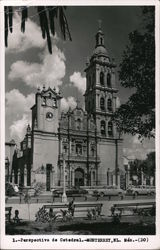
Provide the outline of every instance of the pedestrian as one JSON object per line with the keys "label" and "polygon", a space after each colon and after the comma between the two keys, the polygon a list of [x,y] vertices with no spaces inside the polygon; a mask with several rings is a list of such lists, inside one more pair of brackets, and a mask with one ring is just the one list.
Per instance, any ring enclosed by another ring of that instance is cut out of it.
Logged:
{"label": "pedestrian", "polygon": [[134,191],[133,194],[133,199],[135,199],[136,195]]}
{"label": "pedestrian", "polygon": [[15,211],[15,215],[13,219],[14,223],[19,223],[20,222],[19,215],[19,210],[16,209]]}
{"label": "pedestrian", "polygon": [[21,205],[22,199],[22,192],[20,192],[19,195],[20,201],[19,201]]}
{"label": "pedestrian", "polygon": [[111,216],[114,216],[115,211],[116,207],[115,203],[111,208]]}
{"label": "pedestrian", "polygon": [[99,198],[99,193],[97,191],[96,193],[96,198],[97,202]]}
{"label": "pedestrian", "polygon": [[120,198],[122,201],[124,197],[122,193],[120,194]]}
{"label": "pedestrian", "polygon": [[69,202],[68,207],[68,212],[71,213],[72,216],[74,216],[75,205],[74,202],[75,199],[74,198]]}
{"label": "pedestrian", "polygon": [[50,220],[52,220],[54,216],[53,208],[50,208],[49,211],[49,216]]}

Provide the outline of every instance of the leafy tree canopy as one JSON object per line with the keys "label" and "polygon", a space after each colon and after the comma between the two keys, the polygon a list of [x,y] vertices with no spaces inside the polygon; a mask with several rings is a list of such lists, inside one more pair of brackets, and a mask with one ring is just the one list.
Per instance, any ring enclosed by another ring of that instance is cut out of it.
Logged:
{"label": "leafy tree canopy", "polygon": [[149,152],[151,153],[147,154],[147,158],[144,160],[140,160],[136,159],[132,162],[130,164],[130,172],[131,176],[134,175],[138,175],[140,178],[141,174],[141,171],[143,171],[146,176],[155,176],[155,152]]}
{"label": "leafy tree canopy", "polygon": [[150,6],[142,7],[142,13],[143,17],[142,28],[138,30],[135,30],[129,34],[129,43],[123,53],[122,60],[120,66],[119,77],[121,85],[126,88],[131,88],[134,90],[132,95],[131,95],[126,103],[121,105],[115,114],[115,117],[113,118],[117,125],[119,130],[125,133],[129,133],[133,135],[137,134],[141,137],[154,137],[155,119],[155,39],[154,28],[155,30],[154,22],[155,12],[154,7]]}
{"label": "leafy tree canopy", "polygon": [[[51,54],[53,54],[52,53],[51,33],[54,37],[55,33],[55,19],[58,19],[61,32],[65,41],[67,37],[68,37],[70,41],[72,40],[67,20],[65,13],[66,9],[66,7],[60,6],[39,6],[35,7],[37,11],[37,15],[39,16],[39,20],[43,39],[47,38],[48,49]],[[9,30],[12,34],[13,30],[13,16],[14,10],[12,6],[5,6],[4,12],[5,18],[5,45],[7,48],[8,44],[8,34]],[[21,8],[21,31],[25,33],[25,22],[27,21],[28,17],[28,7],[24,6],[22,7]]]}

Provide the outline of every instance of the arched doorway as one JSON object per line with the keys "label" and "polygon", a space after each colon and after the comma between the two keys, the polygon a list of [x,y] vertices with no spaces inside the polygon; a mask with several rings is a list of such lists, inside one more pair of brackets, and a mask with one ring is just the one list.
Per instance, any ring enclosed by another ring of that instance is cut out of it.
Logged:
{"label": "arched doorway", "polygon": [[80,168],[77,168],[75,171],[75,185],[76,187],[83,186],[84,186],[84,170]]}

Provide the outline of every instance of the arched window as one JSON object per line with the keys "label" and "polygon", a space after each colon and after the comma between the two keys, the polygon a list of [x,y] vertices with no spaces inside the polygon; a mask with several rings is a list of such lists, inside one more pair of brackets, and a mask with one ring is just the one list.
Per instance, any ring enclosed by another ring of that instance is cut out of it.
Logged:
{"label": "arched window", "polygon": [[106,125],[105,121],[101,121],[101,135],[105,135],[106,133]]}
{"label": "arched window", "polygon": [[63,145],[63,153],[65,153],[66,155],[67,151],[67,145]]}
{"label": "arched window", "polygon": [[76,154],[78,155],[82,155],[82,145],[80,144],[76,144]]}
{"label": "arched window", "polygon": [[95,152],[94,146],[92,146],[91,149],[91,156],[94,156]]}
{"label": "arched window", "polygon": [[76,122],[76,125],[78,126],[76,126],[79,131],[81,128],[81,119],[79,117]]}
{"label": "arched window", "polygon": [[108,111],[112,111],[112,100],[109,98],[107,102],[107,105]]}
{"label": "arched window", "polygon": [[104,112],[105,108],[105,100],[102,96],[100,99],[100,106],[101,110],[103,110]]}
{"label": "arched window", "polygon": [[109,72],[107,75],[107,86],[110,87],[111,87],[111,74]]}
{"label": "arched window", "polygon": [[111,136],[113,135],[113,125],[111,121],[109,121],[108,124],[108,135]]}
{"label": "arched window", "polygon": [[104,73],[102,72],[100,72],[100,83],[103,87],[104,85]]}

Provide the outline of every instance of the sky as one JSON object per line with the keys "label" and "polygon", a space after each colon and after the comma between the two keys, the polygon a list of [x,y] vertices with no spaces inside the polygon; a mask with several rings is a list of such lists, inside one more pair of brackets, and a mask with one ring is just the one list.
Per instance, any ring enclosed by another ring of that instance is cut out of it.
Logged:
{"label": "sky", "polygon": [[[8,46],[5,53],[5,89],[6,93],[5,116],[5,128],[6,142],[14,138],[18,145],[24,137],[28,122],[31,124],[31,108],[35,100],[35,94],[38,86],[42,87],[44,85],[61,90],[63,96],[62,103],[62,109],[67,110],[71,105],[71,109],[75,107],[77,98],[84,109],[84,95],[86,80],[84,71],[87,59],[92,55],[95,45],[95,35],[98,30],[98,20],[102,20],[102,29],[105,35],[105,46],[111,58],[114,58],[117,65],[117,71],[116,75],[117,79],[118,96],[120,99],[120,103],[124,103],[132,93],[131,89],[126,89],[121,86],[118,79],[118,75],[119,65],[122,60],[122,55],[125,48],[128,43],[128,34],[133,30],[141,27],[142,19],[140,7],[132,6],[85,6],[67,7],[66,14],[72,38],[72,41],[63,41],[57,24],[56,33],[55,37],[52,37],[53,52],[51,56],[48,51],[46,41],[42,39],[38,18],[36,12],[35,7],[29,7],[29,17],[26,23],[26,29],[24,34],[20,30],[20,18],[18,10],[14,12],[13,33],[8,36]],[[155,150],[154,140],[149,140],[145,139],[142,143],[138,140],[138,136],[124,135],[123,149],[124,155],[130,158],[144,159],[148,153]]]}

